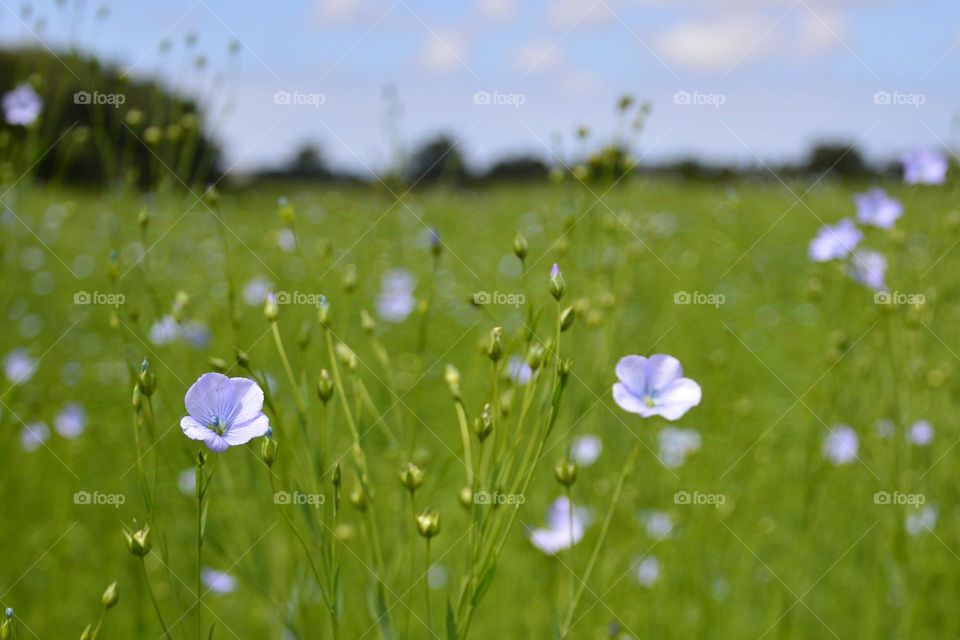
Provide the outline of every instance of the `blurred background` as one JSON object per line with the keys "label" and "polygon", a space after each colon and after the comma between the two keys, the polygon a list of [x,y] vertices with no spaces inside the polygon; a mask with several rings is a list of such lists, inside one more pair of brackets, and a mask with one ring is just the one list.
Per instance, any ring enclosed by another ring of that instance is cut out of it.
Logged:
{"label": "blurred background", "polygon": [[[420,179],[421,169],[447,151],[435,174],[463,178],[543,177],[551,167],[574,164],[603,148],[626,146],[638,168],[712,178],[733,171],[820,171],[854,146],[835,172],[840,175],[883,169],[911,147],[948,148],[956,142],[956,99],[950,81],[960,63],[960,5],[946,0],[747,0],[731,2],[696,0],[466,0],[454,3],[418,0],[295,0],[268,7],[216,0],[103,3],[76,0],[42,1],[0,6],[0,80],[9,91],[27,69],[47,71],[46,81],[77,91],[122,92],[127,99],[115,109],[119,118],[132,108],[144,113],[128,125],[141,139],[152,124],[163,133],[185,115],[195,113],[202,131],[188,151],[199,155],[189,172],[249,179],[256,175],[368,179],[378,174]],[[614,108],[624,94],[645,105],[642,137],[626,143],[635,122]],[[51,125],[89,124],[96,139],[92,110],[73,101]],[[77,180],[104,174],[90,166],[104,160],[102,150],[62,171]],[[54,157],[69,145],[58,146],[44,162],[50,175],[56,172]],[[149,160],[139,159],[141,181]],[[169,94],[159,103],[154,92]]]}

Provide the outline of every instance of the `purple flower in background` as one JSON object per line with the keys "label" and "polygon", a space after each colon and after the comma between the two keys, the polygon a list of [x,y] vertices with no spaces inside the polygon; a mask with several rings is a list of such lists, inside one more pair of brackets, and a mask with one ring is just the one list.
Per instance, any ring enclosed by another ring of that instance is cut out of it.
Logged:
{"label": "purple flower in background", "polygon": [[519,386],[526,385],[533,375],[532,370],[523,358],[516,356],[511,356],[508,362],[508,375],[509,379]]}
{"label": "purple flower in background", "polygon": [[603,446],[602,441],[597,435],[584,435],[573,440],[571,448],[571,459],[579,465],[585,467],[590,466],[596,462],[602,452]]}
{"label": "purple flower in background", "polygon": [[236,590],[236,578],[227,573],[213,569],[209,567],[205,567],[201,572],[201,579],[203,583],[209,591],[218,594],[229,594]]}
{"label": "purple flower in background", "polygon": [[383,276],[381,284],[381,292],[378,297],[376,303],[378,313],[384,320],[394,323],[403,322],[414,310],[416,302],[413,293],[416,283],[415,278],[408,271],[401,269],[396,269],[388,272]]}
{"label": "purple flower in background", "polygon": [[36,120],[42,111],[43,107],[43,100],[29,84],[21,84],[14,89],[4,94],[2,101],[6,121],[12,125],[28,126]]}
{"label": "purple flower in background", "polygon": [[849,464],[858,459],[858,444],[859,440],[856,432],[850,427],[846,425],[837,425],[831,431],[824,440],[823,447],[823,455],[835,465],[842,465]]}
{"label": "purple flower in background", "polygon": [[671,421],[679,419],[691,408],[700,404],[702,394],[700,386],[691,379],[682,377],[683,373],[681,363],[675,358],[669,355],[657,354],[648,358],[637,355],[629,355],[621,358],[616,367],[616,374],[620,382],[613,384],[613,396],[616,403],[624,410],[645,417],[657,415]]}
{"label": "purple flower in background", "polygon": [[44,422],[32,422],[34,423],[25,424],[21,433],[21,445],[25,452],[33,452],[39,449],[48,440],[50,433],[49,427]]}
{"label": "purple flower in background", "polygon": [[897,219],[901,218],[903,211],[903,206],[899,201],[888,196],[882,188],[876,188],[864,193],[854,195],[857,212],[857,218],[861,223],[882,228],[891,228]]}
{"label": "purple flower in background", "polygon": [[912,536],[916,536],[922,533],[931,532],[937,523],[938,511],[935,506],[924,506],[919,512],[907,515],[905,522],[905,527],[908,534]]}
{"label": "purple flower in background", "polygon": [[911,427],[908,436],[910,442],[917,446],[925,446],[931,444],[934,438],[934,429],[930,422],[925,420],[921,420],[914,423]]}
{"label": "purple flower in background", "polygon": [[577,544],[583,537],[589,518],[587,510],[581,507],[573,507],[573,523],[571,532],[571,504],[565,496],[561,496],[554,501],[547,513],[547,527],[532,529],[528,534],[533,545],[542,552],[550,555],[554,555]]}
{"label": "purple flower in background", "polygon": [[5,356],[3,363],[5,374],[10,382],[15,385],[24,383],[30,380],[34,374],[37,363],[32,357],[30,357],[25,349],[16,349]]}
{"label": "purple flower in background", "polygon": [[264,393],[254,381],[242,377],[231,378],[219,373],[205,373],[186,392],[185,404],[188,415],[181,419],[181,428],[188,438],[204,442],[211,451],[218,453],[225,451],[231,446],[242,445],[257,437],[263,436],[269,428],[268,417],[262,412]]}
{"label": "purple flower in background", "polygon": [[63,437],[70,439],[77,437],[82,434],[85,428],[87,420],[87,415],[85,409],[80,405],[76,403],[68,403],[54,419],[54,426],[57,432]]}
{"label": "purple flower in background", "polygon": [[854,253],[848,266],[848,271],[853,280],[876,291],[886,291],[885,278],[887,266],[887,261],[884,255],[873,250],[861,249]]}
{"label": "purple flower in background", "polygon": [[698,450],[702,443],[702,439],[698,431],[694,429],[683,429],[672,427],[666,427],[658,434],[658,458],[663,465],[669,468],[677,468],[685,462],[687,455]]}
{"label": "purple flower in background", "polygon": [[642,587],[650,588],[655,585],[659,578],[661,567],[660,561],[654,556],[647,556],[640,561],[637,565],[636,576],[638,582]]}
{"label": "purple flower in background", "polygon": [[862,233],[849,218],[844,218],[835,225],[826,225],[820,228],[816,236],[810,243],[808,253],[811,260],[818,262],[824,262],[832,260],[841,260],[847,257],[856,247],[862,238]]}
{"label": "purple flower in background", "polygon": [[180,337],[180,328],[175,318],[171,315],[166,315],[154,322],[150,329],[149,338],[154,345],[161,346],[172,343]]}
{"label": "purple flower in background", "polygon": [[924,149],[916,149],[901,156],[904,172],[904,181],[909,184],[921,184],[936,185],[944,183],[949,166],[947,158],[941,154]]}

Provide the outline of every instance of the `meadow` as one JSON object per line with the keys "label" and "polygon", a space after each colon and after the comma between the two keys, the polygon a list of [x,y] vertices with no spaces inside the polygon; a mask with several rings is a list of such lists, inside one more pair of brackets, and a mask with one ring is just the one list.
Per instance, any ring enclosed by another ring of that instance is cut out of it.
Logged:
{"label": "meadow", "polygon": [[[80,637],[89,623],[105,638],[427,638],[486,637],[654,638],[947,637],[960,633],[952,596],[960,586],[953,408],[959,343],[955,269],[960,229],[954,186],[883,185],[905,211],[892,229],[867,229],[863,243],[889,257],[885,296],[851,279],[841,261],[811,262],[807,245],[821,226],[854,215],[853,195],[871,186],[830,181],[695,183],[636,177],[611,185],[578,183],[416,190],[288,185],[209,193],[100,194],[19,185],[3,196],[4,353],[1,601],[12,610],[3,637]],[[216,454],[183,432],[184,394],[202,374],[217,371],[253,380],[264,389],[271,434]],[[674,421],[625,411],[612,396],[618,360],[629,355],[671,354],[702,390],[702,401]]]}

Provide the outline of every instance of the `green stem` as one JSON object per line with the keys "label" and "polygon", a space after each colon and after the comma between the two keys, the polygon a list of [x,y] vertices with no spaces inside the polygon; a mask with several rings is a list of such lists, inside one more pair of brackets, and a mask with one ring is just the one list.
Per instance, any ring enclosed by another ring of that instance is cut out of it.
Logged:
{"label": "green stem", "polygon": [[598,538],[596,542],[584,573],[560,629],[560,639],[562,640],[567,637],[570,631],[576,609],[597,562],[621,495],[624,485],[635,469],[643,446],[642,440],[638,440],[623,467],[614,490],[609,509],[606,515]]}
{"label": "green stem", "polygon": [[151,585],[149,577],[145,567],[145,560],[141,555],[140,562],[141,570],[148,593],[159,622],[163,631],[163,637],[170,638],[169,630],[164,620],[158,603]]}

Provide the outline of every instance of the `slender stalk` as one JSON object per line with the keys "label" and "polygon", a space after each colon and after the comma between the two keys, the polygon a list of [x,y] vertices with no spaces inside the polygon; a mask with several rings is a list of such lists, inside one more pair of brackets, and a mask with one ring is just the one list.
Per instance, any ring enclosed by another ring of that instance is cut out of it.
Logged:
{"label": "slender stalk", "polygon": [[140,565],[145,584],[159,622],[163,631],[163,637],[170,639],[170,634],[167,626],[164,620],[158,603],[151,585],[149,577],[145,567],[145,561],[143,557],[140,557]]}
{"label": "slender stalk", "polygon": [[584,573],[559,631],[561,640],[569,635],[576,609],[597,562],[626,481],[634,471],[643,447],[643,442],[639,438],[626,461],[615,486],[614,492],[598,538],[596,542]]}

